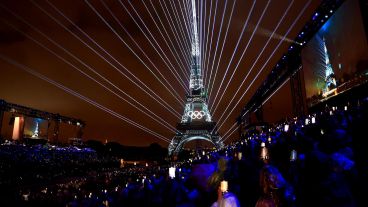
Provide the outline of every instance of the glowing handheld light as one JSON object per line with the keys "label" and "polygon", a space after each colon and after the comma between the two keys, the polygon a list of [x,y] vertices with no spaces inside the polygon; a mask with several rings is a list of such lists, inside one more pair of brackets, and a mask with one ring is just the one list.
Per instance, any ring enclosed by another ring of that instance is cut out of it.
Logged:
{"label": "glowing handheld light", "polygon": [[220,187],[222,193],[226,193],[228,190],[228,182],[224,180],[222,182],[221,180]]}

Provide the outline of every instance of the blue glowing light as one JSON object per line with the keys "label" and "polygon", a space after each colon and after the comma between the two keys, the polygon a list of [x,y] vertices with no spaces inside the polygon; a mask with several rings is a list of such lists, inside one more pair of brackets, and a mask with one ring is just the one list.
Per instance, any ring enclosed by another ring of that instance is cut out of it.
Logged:
{"label": "blue glowing light", "polygon": [[326,21],[326,23],[322,26],[321,31],[322,32],[326,32],[328,30],[330,23],[330,21]]}
{"label": "blue glowing light", "polygon": [[38,122],[39,123],[43,121],[43,119],[39,118],[35,118],[35,122]]}

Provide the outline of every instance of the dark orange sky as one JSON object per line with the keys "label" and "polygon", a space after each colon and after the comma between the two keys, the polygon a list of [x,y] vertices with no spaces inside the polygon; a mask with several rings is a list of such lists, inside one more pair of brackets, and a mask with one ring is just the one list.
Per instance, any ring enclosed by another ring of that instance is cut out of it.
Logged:
{"label": "dark orange sky", "polygon": [[[110,92],[99,86],[72,67],[34,42],[29,37],[33,38],[81,70],[102,82],[122,97],[127,98],[117,88],[133,97],[148,109],[164,119],[174,128],[180,120],[141,90],[113,67],[87,47],[71,33],[77,36],[108,60],[118,69],[125,70],[115,62],[78,30],[79,27],[122,65],[150,88],[181,116],[184,104],[176,100],[153,75],[148,68],[158,77],[164,80],[156,70],[154,65],[165,78],[175,91],[178,99],[185,100],[185,90],[169,69],[167,65],[183,79],[183,85],[188,86],[189,67],[185,63],[189,53],[181,54],[180,47],[190,44],[182,14],[186,14],[183,6],[190,2],[185,0],[175,1],[171,0],[135,1],[121,1],[103,0],[119,21],[118,24],[99,0],[88,1],[115,30],[116,34],[97,16],[85,1],[58,0],[50,1],[35,1],[37,5],[65,26],[69,31],[58,24],[31,1],[22,1],[2,0],[0,4],[0,54],[20,63],[112,110],[156,132],[169,139],[175,134],[145,115]],[[216,111],[212,116],[216,122],[223,113],[229,113],[231,109],[235,108],[220,130],[220,134],[225,133],[234,123],[242,108],[277,61],[286,52],[290,42],[284,41],[265,66],[265,63],[281,40],[273,37],[262,54],[260,53],[288,6],[293,3],[276,31],[277,35],[283,35],[291,28],[287,37],[293,39],[309,19],[320,1],[312,0],[309,5],[307,0],[271,0],[258,28],[250,41],[250,37],[268,2],[264,0],[256,1],[247,26],[221,88],[219,89],[243,26],[254,2],[237,0],[229,29],[222,56],[219,56],[229,18],[233,0],[228,0],[226,8],[222,30],[220,35],[221,17],[227,1],[218,1],[215,22],[213,27],[213,17],[207,33],[208,20],[211,2],[207,0],[203,8],[206,8],[205,21],[198,23],[204,27],[204,42],[208,43],[207,49],[204,53],[215,66],[220,59],[219,67],[209,101],[211,108],[216,91],[223,91],[238,61],[239,66]],[[39,79],[0,59],[0,99],[42,110],[82,119],[87,123],[83,136],[85,140],[92,139],[116,141],[126,145],[134,145],[145,146],[153,142],[158,142],[164,146],[169,144],[87,103],[44,81]],[[82,61],[84,65],[59,48],[10,12],[18,15],[31,25],[44,33]],[[262,55],[255,64],[252,71],[227,111],[224,111],[258,56]],[[237,106],[235,104],[263,65],[264,70]],[[162,49],[156,48],[164,59],[171,62],[166,64],[151,45],[146,36],[155,44],[152,35]],[[91,72],[86,65],[102,75],[117,87],[113,87]],[[142,32],[122,5],[128,9],[142,28]],[[147,67],[131,52],[121,39],[135,51]],[[143,3],[145,3],[160,28],[158,30]],[[69,22],[54,9],[52,4],[73,22]],[[140,21],[133,9],[133,6],[143,20],[147,28]],[[240,56],[248,43],[248,48],[243,58],[239,61]],[[220,34],[216,59],[214,55],[219,33]],[[212,17],[214,16],[216,1],[212,1]],[[147,56],[142,53],[128,35],[130,35]],[[170,22],[166,20],[165,14],[173,18]],[[297,19],[302,10],[307,5],[305,12]],[[209,73],[211,67],[204,67],[204,71]],[[211,46],[210,47],[212,28],[214,29]],[[170,25],[174,26],[177,32],[171,30]],[[290,27],[296,19],[295,26]],[[161,20],[165,28],[158,21]],[[198,12],[202,12],[199,6]],[[124,26],[125,30],[119,24]]]}

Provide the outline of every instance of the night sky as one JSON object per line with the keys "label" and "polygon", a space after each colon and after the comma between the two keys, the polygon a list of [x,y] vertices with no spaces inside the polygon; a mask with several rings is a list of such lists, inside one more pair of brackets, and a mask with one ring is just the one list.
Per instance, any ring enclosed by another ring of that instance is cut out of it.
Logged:
{"label": "night sky", "polygon": [[[173,137],[174,133],[130,105],[121,98],[129,99],[121,90],[143,105],[149,110],[165,120],[173,128],[180,120],[139,88],[134,83],[141,85],[132,75],[136,77],[176,111],[182,117],[186,92],[183,85],[188,89],[189,59],[189,39],[187,23],[182,20],[189,18],[184,5],[189,5],[190,1],[184,0],[157,0],[129,1],[101,0],[81,1],[63,0],[46,1],[0,0],[0,55],[26,66],[121,115],[134,121],[169,139]],[[234,123],[242,108],[255,91],[278,60],[287,50],[290,42],[284,40],[272,56],[274,50],[281,40],[276,37],[283,36],[290,29],[287,38],[294,39],[321,1],[291,0],[256,1],[252,13],[250,11],[254,2],[250,1],[237,0],[225,42],[225,34],[234,0],[227,0],[222,29],[220,34],[221,21],[225,6],[225,0],[218,1],[214,27],[213,23],[216,1],[212,2],[211,19],[209,13],[212,1],[206,0],[202,8],[197,8],[197,13],[201,12],[203,17],[199,24],[204,38],[203,42],[207,42],[207,50],[203,49],[204,56],[209,57],[209,67],[206,61],[204,69],[206,84],[213,64],[215,69],[220,59],[219,67],[212,91],[208,88],[210,95],[209,104],[213,118],[216,122],[224,112],[220,125],[228,113],[235,108],[220,129],[220,134],[226,133]],[[153,142],[157,142],[165,146],[169,144],[154,136],[113,116],[98,108],[24,71],[0,58],[0,99],[38,109],[84,120],[87,124],[83,136],[84,140],[92,139],[114,141],[127,145],[146,146]],[[249,14],[250,19],[229,68],[228,66],[244,24]],[[116,96],[79,72],[76,68],[96,79],[121,97]],[[222,99],[218,101],[239,61],[239,65]],[[237,105],[236,104],[262,67],[263,70]],[[271,34],[284,14],[284,18],[270,41],[266,44]],[[235,93],[254,63],[253,68],[237,95]],[[30,39],[31,37],[59,56],[54,55]],[[90,70],[94,70],[115,86],[113,86]],[[154,77],[156,76],[170,89],[171,93]],[[69,52],[62,50],[50,41],[46,37],[55,42]],[[239,58],[248,44],[248,48],[242,59]],[[213,104],[220,104],[213,114]],[[221,58],[219,56],[223,42],[224,48]],[[230,100],[235,96],[234,100],[225,112]],[[103,22],[93,9],[107,21]],[[128,80],[122,73],[127,74],[133,81]],[[239,136],[235,132],[229,140]],[[283,100],[282,94],[277,94],[277,98]],[[56,9],[72,21],[65,19]],[[182,78],[182,84],[178,81],[175,77]],[[215,103],[216,92],[220,92]],[[150,10],[153,21],[145,6]],[[207,33],[209,18],[211,24]],[[42,36],[36,29],[48,36]],[[265,8],[264,17],[259,21]],[[109,8],[116,18],[105,8]],[[224,75],[225,80],[219,90]],[[116,61],[107,54],[101,48],[110,54]],[[102,55],[100,58],[93,50]],[[156,50],[151,45],[150,41],[155,45]],[[134,50],[136,56],[127,46]],[[259,22],[258,29],[253,32]],[[84,45],[80,40],[84,41],[88,46]],[[162,59],[168,60],[166,64]],[[138,18],[137,13],[144,23]]]}

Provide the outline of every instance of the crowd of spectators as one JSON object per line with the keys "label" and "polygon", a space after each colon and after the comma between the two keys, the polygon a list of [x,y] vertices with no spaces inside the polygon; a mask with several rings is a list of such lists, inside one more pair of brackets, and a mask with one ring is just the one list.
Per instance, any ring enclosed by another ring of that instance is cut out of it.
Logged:
{"label": "crowd of spectators", "polygon": [[132,164],[122,164],[120,159],[105,155],[101,156],[90,148],[66,147],[60,147],[49,145],[36,145],[32,146],[10,142],[6,142],[0,145],[0,206],[176,206],[180,204],[188,206],[201,206],[207,201],[199,198],[199,194],[195,189],[193,182],[189,179],[191,168],[179,168],[176,178],[168,177],[168,169],[171,165],[164,165],[153,162],[142,164],[136,163]]}
{"label": "crowd of spectators", "polygon": [[367,99],[357,103],[337,106],[326,106],[324,110],[302,117],[298,117],[269,126],[247,131],[240,139],[220,150],[216,150],[200,154],[188,161],[193,163],[202,162],[212,162],[224,157],[227,161],[227,169],[220,175],[221,179],[228,180],[230,189],[239,199],[241,206],[364,206],[364,196],[367,192],[368,174],[368,153],[365,147],[366,128],[368,121],[368,110]]}
{"label": "crowd of spectators", "polygon": [[[166,164],[159,163],[134,164],[122,166],[119,158],[100,156],[92,148],[60,147],[49,145],[29,146],[7,142],[0,145],[0,168],[1,206],[259,206],[364,206],[368,172],[368,157],[365,148],[366,126],[368,122],[367,100],[358,103],[332,107],[326,106],[325,110],[302,117],[297,117],[271,126],[248,131],[237,141],[228,145],[224,149],[200,151],[188,159]],[[175,176],[169,173],[169,167],[175,167]],[[226,181],[226,190],[222,185]]]}

